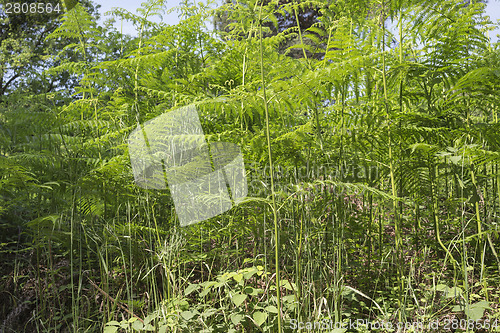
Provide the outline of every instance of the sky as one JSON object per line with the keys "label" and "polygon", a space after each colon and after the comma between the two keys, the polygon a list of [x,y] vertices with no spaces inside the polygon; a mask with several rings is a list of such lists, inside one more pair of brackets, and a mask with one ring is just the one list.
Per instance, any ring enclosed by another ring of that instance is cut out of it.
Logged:
{"label": "sky", "polygon": [[[141,7],[141,3],[145,0],[123,0],[119,1],[101,0],[93,0],[94,3],[101,5],[101,8],[98,9],[101,14],[101,23],[107,18],[112,17],[103,15],[105,13],[115,7],[122,8],[127,10],[132,13],[136,14],[136,10]],[[178,24],[180,20],[176,11],[171,12],[173,13],[162,15],[162,21],[158,16],[154,17],[151,17],[150,20],[156,22],[163,22],[167,24],[172,25]],[[124,21],[122,27],[122,22],[117,21],[114,25],[119,31],[122,29],[123,33],[135,36],[139,35],[131,22]],[[166,0],[167,8],[170,9],[179,6],[181,0]],[[199,1],[195,1],[198,3]],[[211,26],[208,27],[212,28]]]}
{"label": "sky", "polygon": [[[486,11],[486,15],[490,16],[491,21],[494,23],[500,23],[500,0],[490,0],[487,5]],[[500,34],[500,28],[496,27],[498,28],[491,32],[490,33],[490,37],[492,41],[493,42],[499,41],[498,40],[498,36],[496,35]]]}
{"label": "sky", "polygon": [[[100,13],[103,14],[115,7],[123,8],[133,13],[136,13],[136,9],[139,8],[144,0],[123,0],[119,1],[101,0],[92,0],[101,6]],[[486,15],[490,16],[492,22],[497,23],[500,18],[500,0],[489,0],[486,10]],[[123,33],[133,35],[137,35],[137,32],[131,22],[123,22],[123,27],[121,22],[116,22],[115,25],[118,30],[123,29]],[[178,13],[174,12],[163,15],[163,22],[170,25],[174,25],[179,23]],[[500,29],[498,28],[490,33],[490,37],[493,43],[498,40],[497,34],[500,34]],[[181,0],[167,0],[167,7],[172,8],[178,6]],[[159,17],[155,17],[150,20],[158,22],[161,21]],[[212,27],[211,23],[207,21],[207,27],[211,29]],[[103,15],[102,15],[101,22],[107,18]],[[221,4],[220,0],[216,2]],[[195,2],[200,2],[199,0]]]}

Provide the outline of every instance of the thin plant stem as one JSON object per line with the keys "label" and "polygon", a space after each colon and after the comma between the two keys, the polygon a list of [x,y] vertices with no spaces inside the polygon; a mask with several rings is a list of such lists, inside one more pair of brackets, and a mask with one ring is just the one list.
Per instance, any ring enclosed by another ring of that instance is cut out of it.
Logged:
{"label": "thin plant stem", "polygon": [[[398,290],[399,295],[398,299],[399,305],[401,305],[402,295],[404,284],[402,270],[402,263],[400,262],[401,254],[401,247],[402,239],[401,241],[397,198],[397,193],[394,172],[393,160],[391,126],[391,122],[389,112],[388,97],[387,93],[386,70],[385,45],[385,28],[384,19],[381,19],[383,28],[382,33],[382,73],[383,85],[384,103],[388,125],[388,150],[389,166],[391,189],[394,218],[395,240],[395,250],[397,259],[398,273],[398,280],[400,283]],[[398,311],[398,318],[400,322],[402,320],[401,311]],[[385,7],[383,9],[382,16],[384,16]]]}
{"label": "thin plant stem", "polygon": [[266,135],[268,150],[269,165],[270,169],[271,189],[272,208],[274,223],[275,257],[275,268],[276,278],[275,276],[278,317],[278,333],[282,333],[281,306],[280,283],[279,256],[279,233],[274,186],[274,177],[270,136],[269,113],[266,92],[264,72],[263,53],[263,45],[262,41],[263,37],[262,28],[262,7],[263,3],[261,3],[259,14],[259,28],[260,62],[263,97],[265,109],[266,129]]}

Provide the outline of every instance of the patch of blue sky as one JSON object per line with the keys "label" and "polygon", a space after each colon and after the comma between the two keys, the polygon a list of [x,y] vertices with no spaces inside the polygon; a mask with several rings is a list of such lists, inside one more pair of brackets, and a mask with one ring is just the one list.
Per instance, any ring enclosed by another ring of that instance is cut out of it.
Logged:
{"label": "patch of blue sky", "polygon": [[[100,12],[102,15],[100,24],[111,17],[111,16],[103,14],[117,7],[125,9],[134,14],[136,14],[137,9],[141,7],[143,0],[123,0],[118,2],[114,2],[107,0],[94,0],[95,3],[101,5]],[[489,0],[486,6],[485,15],[489,17],[495,27],[494,31],[487,32],[492,43],[498,42],[500,31],[499,25],[500,21],[500,0]],[[151,17],[151,21],[158,23],[164,23],[170,25],[174,25],[180,23],[180,12],[175,10],[160,16]],[[114,24],[118,31],[134,36],[138,36],[138,31],[132,22],[124,21],[117,21]],[[166,2],[166,8],[171,9],[181,5],[182,0],[171,0]],[[397,22],[388,22],[388,29],[396,32],[397,28],[396,27]],[[206,26],[207,30],[212,30],[212,22],[207,21]],[[212,9],[223,2],[219,0],[212,5]],[[195,1],[195,3],[206,2],[204,1]]]}
{"label": "patch of blue sky", "polygon": [[[114,8],[121,8],[126,10],[133,14],[137,14],[137,10],[145,0],[124,0],[117,2],[106,0],[94,0],[93,2],[101,6],[99,9],[101,15],[100,24],[102,24],[107,20],[113,18],[111,14],[104,15]],[[159,16],[157,15],[147,18],[151,21],[157,23],[161,23],[169,25],[177,25],[181,20],[181,12],[177,9],[181,6],[182,0],[166,0],[166,12]],[[138,36],[138,30],[133,23],[129,21],[116,19],[113,25],[116,29],[124,34],[127,34],[133,36]],[[207,21],[205,24],[207,30],[212,30],[212,21]],[[206,3],[206,1],[190,1],[198,4],[199,3]],[[219,0],[210,7],[215,8],[218,2],[220,5],[220,0]]]}

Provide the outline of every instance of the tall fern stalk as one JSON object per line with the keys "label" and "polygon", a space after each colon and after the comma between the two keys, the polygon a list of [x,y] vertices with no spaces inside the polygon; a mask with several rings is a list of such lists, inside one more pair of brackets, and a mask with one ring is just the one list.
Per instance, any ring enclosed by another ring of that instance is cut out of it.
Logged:
{"label": "tall fern stalk", "polygon": [[263,97],[265,110],[266,128],[266,135],[268,150],[269,165],[270,169],[271,191],[271,201],[273,215],[274,229],[275,253],[275,279],[278,315],[277,314],[278,324],[278,333],[282,333],[282,314],[281,305],[280,282],[280,276],[279,253],[280,246],[279,237],[279,231],[275,196],[274,179],[270,133],[269,116],[269,112],[266,91],[266,86],[264,73],[263,50],[263,45],[262,38],[263,40],[262,23],[262,9],[263,3],[261,3],[259,13],[259,31],[260,63],[262,87]]}
{"label": "tall fern stalk", "polygon": [[388,91],[386,76],[387,76],[386,69],[385,44],[385,36],[386,32],[385,27],[385,8],[383,3],[382,7],[381,18],[382,26],[382,69],[383,91],[384,107],[385,107],[388,130],[388,151],[389,167],[392,201],[394,218],[395,240],[395,247],[399,286],[398,287],[398,301],[399,305],[398,318],[401,323],[402,320],[402,303],[404,284],[404,278],[401,248],[402,242],[398,206],[396,184],[394,174],[394,166],[393,161],[391,123],[387,89]]}

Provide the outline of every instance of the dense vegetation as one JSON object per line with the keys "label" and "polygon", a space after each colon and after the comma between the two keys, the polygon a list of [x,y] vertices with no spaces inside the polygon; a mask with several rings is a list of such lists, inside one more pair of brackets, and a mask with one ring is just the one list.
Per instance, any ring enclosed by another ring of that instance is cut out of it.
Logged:
{"label": "dense vegetation", "polygon": [[[11,31],[1,36],[0,117],[0,249],[2,258],[0,288],[1,332],[290,332],[301,323],[302,331],[370,332],[384,322],[383,332],[447,331],[500,332],[500,171],[500,94],[500,47],[488,39],[489,22],[482,3],[447,0],[389,1],[364,0],[272,1],[247,0],[230,2],[214,11],[207,5],[183,1],[180,24],[172,26],[152,22],[150,18],[166,9],[162,1],[149,0],[134,14],[117,8],[112,15],[136,24],[138,37],[124,36],[109,24],[99,27],[94,6],[88,1],[59,16],[35,18],[27,26],[2,14],[1,31]],[[134,184],[126,138],[138,125],[184,105],[196,105],[207,140],[237,143],[243,151],[248,184],[248,197],[230,211],[181,229],[169,190],[142,189]],[[224,17],[223,28],[206,32],[204,21]],[[309,11],[319,14],[311,25],[301,26],[299,18]],[[392,21],[395,33],[385,27]]]}

